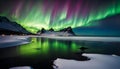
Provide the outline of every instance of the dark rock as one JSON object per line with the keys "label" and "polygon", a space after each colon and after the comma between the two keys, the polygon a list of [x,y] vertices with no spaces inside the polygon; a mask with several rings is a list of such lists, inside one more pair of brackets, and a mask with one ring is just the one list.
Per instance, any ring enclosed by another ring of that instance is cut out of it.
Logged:
{"label": "dark rock", "polygon": [[47,31],[43,28],[36,33],[38,34],[42,34],[46,32]]}
{"label": "dark rock", "polygon": [[51,32],[55,30],[52,28],[48,30],[51,31]]}
{"label": "dark rock", "polygon": [[66,27],[68,28],[65,28],[59,31],[61,32],[65,32],[75,35],[75,34],[72,29],[71,27]]}
{"label": "dark rock", "polygon": [[0,16],[0,22],[10,22],[8,19],[8,18]]}
{"label": "dark rock", "polygon": [[29,32],[27,30],[17,23],[15,22],[10,21],[8,18],[0,16],[0,31],[1,33],[0,34],[33,34]]}
{"label": "dark rock", "polygon": [[48,30],[45,30],[43,27],[40,32],[39,30],[37,33],[39,35],[50,35],[63,36],[71,36],[75,35],[74,32],[73,32],[71,27],[69,27],[64,29],[63,29],[59,31],[54,31],[54,29],[52,28]]}

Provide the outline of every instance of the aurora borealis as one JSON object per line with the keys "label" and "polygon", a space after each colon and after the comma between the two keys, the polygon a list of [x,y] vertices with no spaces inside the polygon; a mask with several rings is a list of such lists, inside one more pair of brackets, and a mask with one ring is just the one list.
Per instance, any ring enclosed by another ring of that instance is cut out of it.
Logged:
{"label": "aurora borealis", "polygon": [[0,16],[5,16],[9,18],[10,20],[15,21],[21,25],[29,31],[33,32],[34,33],[41,29],[42,28],[48,29],[52,28],[56,30],[62,29],[67,27],[70,26],[73,28],[78,27],[85,26],[89,26],[98,25],[98,23],[92,23],[92,21],[103,19],[109,16],[115,15],[120,13],[120,0],[0,0]]}

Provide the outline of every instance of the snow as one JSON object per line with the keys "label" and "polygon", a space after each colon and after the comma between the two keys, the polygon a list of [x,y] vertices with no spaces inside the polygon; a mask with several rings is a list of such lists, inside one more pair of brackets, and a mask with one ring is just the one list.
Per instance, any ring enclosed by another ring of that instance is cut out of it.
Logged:
{"label": "snow", "polygon": [[29,43],[29,37],[15,36],[0,36],[0,48],[10,47],[19,45]]}
{"label": "snow", "polygon": [[22,67],[18,66],[20,67],[12,67],[8,69],[33,69],[31,67],[27,66],[20,66]]}
{"label": "snow", "polygon": [[120,42],[120,37],[88,37],[74,36],[61,36],[63,37],[59,36],[41,36],[43,37],[52,39],[63,40],[71,40],[84,41],[97,41],[110,42]]}
{"label": "snow", "polygon": [[57,32],[51,31],[53,32],[50,31],[48,31],[40,35],[43,36],[69,36],[73,35],[73,34],[66,32]]}
{"label": "snow", "polygon": [[84,54],[84,55],[89,57],[90,58],[92,59],[88,61],[83,61],[71,60],[63,59],[59,58],[54,61],[54,64],[59,67],[56,69],[120,69],[120,57],[118,56],[107,55],[97,54]]}

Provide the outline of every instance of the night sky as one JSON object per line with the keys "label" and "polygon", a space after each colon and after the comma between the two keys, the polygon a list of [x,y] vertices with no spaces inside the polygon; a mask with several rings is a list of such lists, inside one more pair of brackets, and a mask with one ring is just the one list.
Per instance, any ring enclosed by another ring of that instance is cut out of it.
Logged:
{"label": "night sky", "polygon": [[[42,28],[48,29],[52,28],[56,30],[62,29],[71,26],[72,28],[81,27],[86,27],[95,26],[99,25],[99,22],[95,22],[93,21],[104,19],[110,16],[116,15],[120,13],[120,0],[0,0],[0,16],[5,16],[11,20],[11,21],[15,21],[21,25],[28,30],[32,32],[35,32],[41,29]],[[103,24],[102,24],[103,26],[105,25]]]}

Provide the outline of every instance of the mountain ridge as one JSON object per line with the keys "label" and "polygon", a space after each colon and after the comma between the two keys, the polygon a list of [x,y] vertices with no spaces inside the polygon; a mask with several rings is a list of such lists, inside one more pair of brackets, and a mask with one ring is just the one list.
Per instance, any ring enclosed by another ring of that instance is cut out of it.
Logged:
{"label": "mountain ridge", "polygon": [[[9,34],[13,33],[11,34],[15,33],[14,34],[16,33],[17,34],[31,34],[31,33],[27,31],[27,30],[17,23],[15,22],[10,21],[7,17],[1,16],[0,17],[0,29],[1,33],[0,34]],[[9,30],[9,33],[8,32]],[[11,32],[11,33],[10,33],[10,32]]]}
{"label": "mountain ridge", "polygon": [[72,28],[71,27],[67,27],[67,28],[62,29],[58,31],[54,31],[54,30],[55,29],[51,28],[48,30],[46,30],[43,28],[37,32],[38,35],[49,36],[49,35],[56,36],[74,36],[75,34],[72,30]]}

